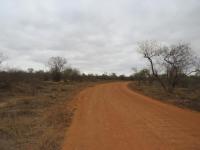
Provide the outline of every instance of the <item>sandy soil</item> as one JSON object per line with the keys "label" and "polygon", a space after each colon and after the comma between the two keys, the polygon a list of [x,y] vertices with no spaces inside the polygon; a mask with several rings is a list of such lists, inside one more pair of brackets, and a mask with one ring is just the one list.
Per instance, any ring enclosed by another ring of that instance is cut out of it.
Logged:
{"label": "sandy soil", "polygon": [[171,105],[162,103],[132,91],[127,87],[127,83],[121,83],[113,83],[103,84],[88,88],[81,92],[76,98],[76,107],[77,109],[71,126],[67,132],[65,142],[63,146],[63,150],[196,150],[200,149],[200,113],[175,107]]}

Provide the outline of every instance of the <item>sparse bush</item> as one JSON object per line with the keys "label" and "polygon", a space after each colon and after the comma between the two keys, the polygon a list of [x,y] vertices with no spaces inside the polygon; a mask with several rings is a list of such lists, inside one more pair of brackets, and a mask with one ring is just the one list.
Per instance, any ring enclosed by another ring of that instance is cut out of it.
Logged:
{"label": "sparse bush", "polygon": [[142,81],[143,82],[147,82],[145,81],[150,80],[151,76],[150,75],[150,71],[147,69],[144,69],[140,70],[141,71],[135,73],[133,76],[134,79],[138,81],[138,85],[140,85]]}
{"label": "sparse bush", "polygon": [[70,68],[71,67],[67,68],[63,71],[63,78],[65,82],[68,81],[72,80],[72,81],[76,80],[76,81],[81,79],[80,75],[80,71],[76,69]]}

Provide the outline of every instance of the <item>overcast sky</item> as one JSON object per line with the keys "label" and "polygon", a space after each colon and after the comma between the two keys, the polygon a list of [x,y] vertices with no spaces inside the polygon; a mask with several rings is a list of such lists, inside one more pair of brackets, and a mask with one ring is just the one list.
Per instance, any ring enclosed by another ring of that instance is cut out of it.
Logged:
{"label": "overcast sky", "polygon": [[112,72],[129,74],[132,67],[140,68],[144,65],[145,61],[137,52],[137,42],[143,40],[157,40],[164,43],[171,44],[182,41],[191,43],[192,48],[196,51],[200,53],[200,0],[0,0],[0,51],[4,53],[9,59],[3,64],[13,67],[18,67],[24,69],[31,67],[37,69],[45,69],[44,65],[50,56],[61,56],[65,57],[70,65],[79,69],[83,72],[90,73],[97,73]]}

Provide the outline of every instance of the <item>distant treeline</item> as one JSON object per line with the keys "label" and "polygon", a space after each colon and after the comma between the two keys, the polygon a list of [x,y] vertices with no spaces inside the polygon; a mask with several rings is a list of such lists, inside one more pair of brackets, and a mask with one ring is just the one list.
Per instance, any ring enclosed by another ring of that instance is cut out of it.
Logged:
{"label": "distant treeline", "polygon": [[37,84],[37,82],[46,81],[56,81],[54,82],[62,81],[67,83],[68,82],[72,82],[74,81],[79,82],[90,81],[94,82],[99,81],[106,81],[113,80],[111,81],[118,80],[132,80],[134,76],[130,76],[128,77],[124,75],[117,76],[115,73],[109,74],[111,75],[104,74],[100,75],[88,74],[82,74],[76,69],[71,68],[67,68],[62,72],[59,73],[59,81],[57,75],[58,74],[53,73],[50,71],[42,71],[44,70],[30,72],[21,70],[17,70],[3,71],[0,72],[0,88],[3,89],[7,89],[11,88],[13,84],[26,83]]}
{"label": "distant treeline", "polygon": [[[58,57],[53,57],[49,58],[48,62],[45,64],[49,69],[45,71],[43,70],[36,70],[35,72],[33,68],[29,68],[26,70],[13,69],[1,70],[0,73],[0,87],[4,87],[8,86],[13,82],[18,82],[34,80],[45,81],[56,81],[54,82],[62,81],[66,82],[75,81],[90,81],[109,80],[128,80],[132,79],[132,75],[128,77],[124,75],[116,75],[115,73],[98,75],[96,74],[87,74],[81,73],[78,69],[70,67],[67,64],[67,60],[63,57],[56,56]],[[5,59],[1,53],[0,61],[0,65]]]}

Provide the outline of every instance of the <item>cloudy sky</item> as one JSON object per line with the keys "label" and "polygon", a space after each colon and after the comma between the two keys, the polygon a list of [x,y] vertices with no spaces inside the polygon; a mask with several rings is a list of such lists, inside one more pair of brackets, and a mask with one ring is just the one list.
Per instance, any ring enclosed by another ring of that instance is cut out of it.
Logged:
{"label": "cloudy sky", "polygon": [[0,0],[0,52],[3,52],[8,58],[4,64],[13,67],[18,67],[24,69],[31,67],[38,69],[45,69],[44,65],[50,56],[62,56],[66,58],[71,66],[78,68],[83,72],[90,73],[97,73],[112,72],[130,74],[132,66],[139,68],[144,65],[145,61],[137,52],[137,42],[143,40],[157,40],[164,43],[171,44],[182,41],[191,43],[192,48],[197,52],[200,51],[200,0],[111,0]]}

